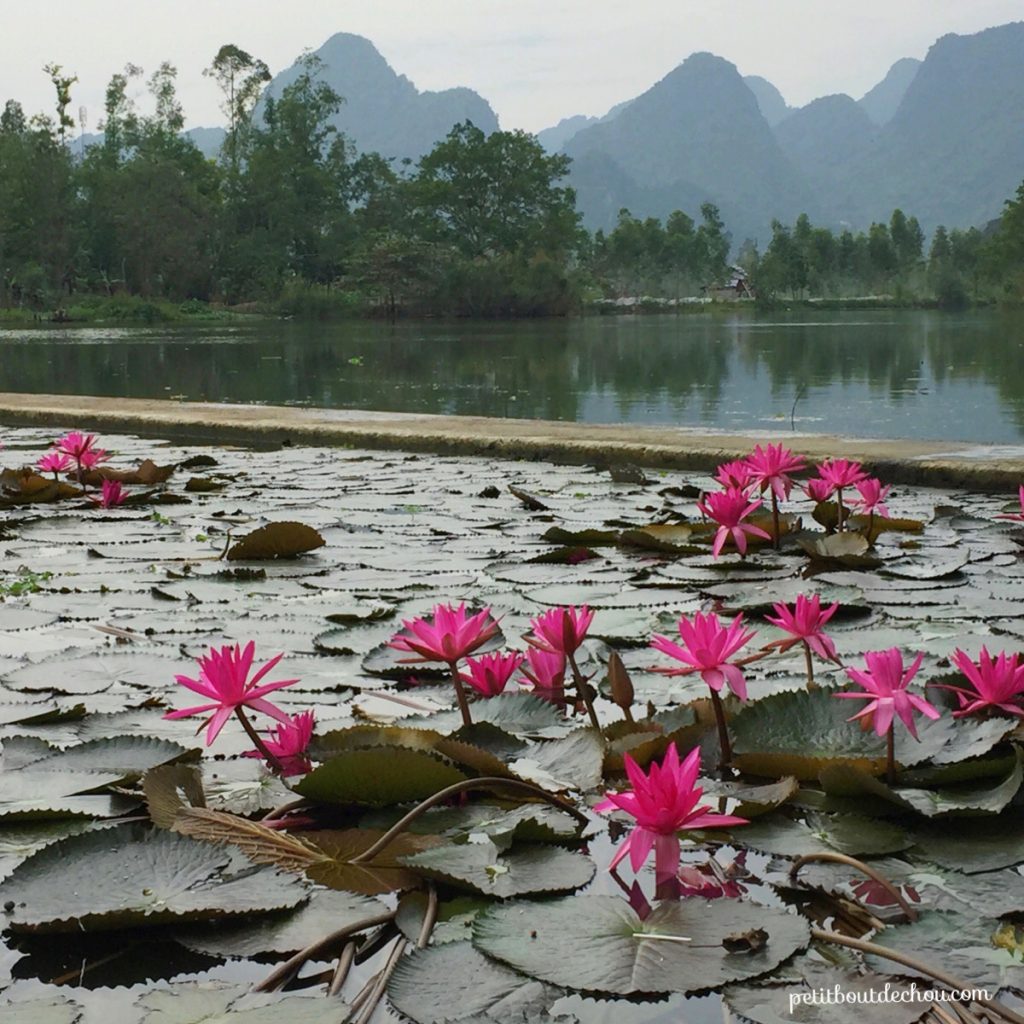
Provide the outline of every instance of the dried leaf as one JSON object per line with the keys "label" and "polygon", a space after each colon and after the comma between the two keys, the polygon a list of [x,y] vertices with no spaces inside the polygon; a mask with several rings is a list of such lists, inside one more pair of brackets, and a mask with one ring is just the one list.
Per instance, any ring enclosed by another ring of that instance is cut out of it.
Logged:
{"label": "dried leaf", "polygon": [[295,522],[274,522],[266,525],[248,534],[231,546],[226,555],[228,560],[265,560],[294,557],[323,546],[325,542],[319,532],[307,525]]}

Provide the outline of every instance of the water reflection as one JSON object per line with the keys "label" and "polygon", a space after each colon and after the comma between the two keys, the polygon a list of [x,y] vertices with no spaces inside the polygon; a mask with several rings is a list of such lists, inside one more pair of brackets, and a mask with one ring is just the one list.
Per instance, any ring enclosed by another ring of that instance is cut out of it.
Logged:
{"label": "water reflection", "polygon": [[309,324],[266,322],[225,327],[0,330],[0,390],[227,401],[606,422],[636,422],[739,429],[796,428],[873,436],[926,437],[995,443],[1017,441],[1024,433],[1024,315],[983,311],[954,316],[932,312],[823,313],[802,311],[767,317],[736,313],[646,317],[614,317],[521,323]]}

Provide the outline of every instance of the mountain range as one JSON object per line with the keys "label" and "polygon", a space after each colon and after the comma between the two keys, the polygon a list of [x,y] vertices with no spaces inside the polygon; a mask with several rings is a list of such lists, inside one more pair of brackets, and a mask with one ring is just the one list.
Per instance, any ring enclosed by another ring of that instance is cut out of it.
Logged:
{"label": "mountain range", "polygon": [[[874,220],[886,220],[896,206],[917,217],[924,228],[981,226],[996,216],[1024,177],[1024,72],[1024,21],[965,36],[947,35],[934,42],[923,61],[907,58],[897,61],[878,84],[858,100],[843,94],[822,97],[800,108],[790,107],[774,84],[758,76],[743,77],[731,62],[709,53],[694,53],[641,95],[625,99],[602,116],[577,115],[537,133],[546,150],[572,156],[571,180],[587,227],[611,228],[623,207],[637,217],[666,216],[678,208],[697,218],[702,202],[716,203],[737,244],[748,236],[766,244],[774,217],[790,223],[803,211],[818,225],[864,229]],[[498,119],[487,101],[468,87],[423,93],[390,66],[367,38],[338,32],[317,51],[323,79],[345,99],[333,122],[362,151],[377,151],[394,160],[418,160],[458,122],[469,120],[488,133],[498,129]],[[302,71],[298,62],[270,81],[266,94],[276,96]],[[218,146],[217,129],[193,129],[192,136],[206,153]]]}

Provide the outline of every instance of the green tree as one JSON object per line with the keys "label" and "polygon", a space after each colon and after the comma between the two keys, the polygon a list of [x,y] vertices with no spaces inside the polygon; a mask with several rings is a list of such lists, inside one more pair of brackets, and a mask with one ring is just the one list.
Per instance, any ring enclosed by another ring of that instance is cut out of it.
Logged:
{"label": "green tree", "polygon": [[467,258],[484,258],[507,254],[531,256],[540,252],[557,259],[574,250],[579,232],[574,190],[557,184],[569,171],[569,158],[561,154],[548,155],[535,138],[521,131],[495,132],[488,136],[469,121],[459,124],[420,161],[411,185],[423,236],[449,244]]}
{"label": "green tree", "polygon": [[237,171],[238,152],[240,145],[239,136],[250,127],[253,112],[264,85],[271,80],[270,70],[264,62],[233,44],[225,44],[218,51],[210,65],[203,71],[203,75],[214,79],[222,91],[224,98],[221,108],[228,120],[228,131],[223,150],[231,167]]}
{"label": "green tree", "polygon": [[138,114],[127,94],[128,81],[140,75],[142,70],[132,65],[113,77],[106,93],[105,146],[92,148],[84,158],[79,174],[88,271],[97,285],[109,294],[122,289],[138,295],[174,298],[209,297],[212,289],[215,233],[219,203],[219,177],[216,167],[206,160],[190,140],[180,135],[184,119],[176,91],[176,68],[164,62],[148,81],[155,112],[148,117]]}
{"label": "green tree", "polygon": [[240,140],[237,195],[232,197],[225,223],[224,270],[225,285],[230,294],[276,295],[286,280],[297,278],[310,282],[330,283],[344,271],[343,256],[353,240],[354,223],[349,204],[351,146],[331,122],[343,99],[319,77],[323,66],[315,56],[305,56],[299,76],[276,96],[264,101],[262,125],[254,123]]}
{"label": "green tree", "polygon": [[49,63],[43,69],[50,79],[55,89],[57,100],[57,134],[62,145],[66,140],[67,132],[75,126],[75,121],[68,113],[68,109],[71,103],[71,88],[78,80],[77,76],[67,76],[62,74],[62,66],[54,63]]}
{"label": "green tree", "polygon": [[58,126],[48,118],[37,117],[27,120],[19,103],[8,101],[0,118],[0,274],[3,284],[2,297],[5,304],[29,305],[40,308],[60,302],[60,296],[75,288],[76,237],[74,227],[74,212],[77,200],[73,177],[73,163],[68,147],[63,144]]}
{"label": "green tree", "polygon": [[696,232],[695,247],[698,268],[705,276],[708,282],[717,282],[723,279],[728,269],[728,256],[730,248],[730,238],[727,232],[718,207],[710,202],[701,203],[701,222]]}

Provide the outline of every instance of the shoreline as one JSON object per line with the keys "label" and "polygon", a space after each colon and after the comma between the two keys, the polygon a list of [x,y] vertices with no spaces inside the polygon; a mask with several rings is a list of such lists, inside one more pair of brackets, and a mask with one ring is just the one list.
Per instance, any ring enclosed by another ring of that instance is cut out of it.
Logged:
{"label": "shoreline", "polygon": [[541,460],[566,464],[594,464],[605,467],[630,465],[649,469],[699,471],[713,470],[719,463],[747,455],[755,444],[783,439],[812,461],[834,456],[855,459],[887,482],[991,492],[1008,491],[1013,496],[1024,479],[1024,445],[991,446],[952,442],[862,438],[785,431],[727,432],[691,428],[458,416],[337,409],[82,396],[0,393],[0,425],[119,431],[144,436],[249,446],[318,445],[486,457],[505,460]]}

